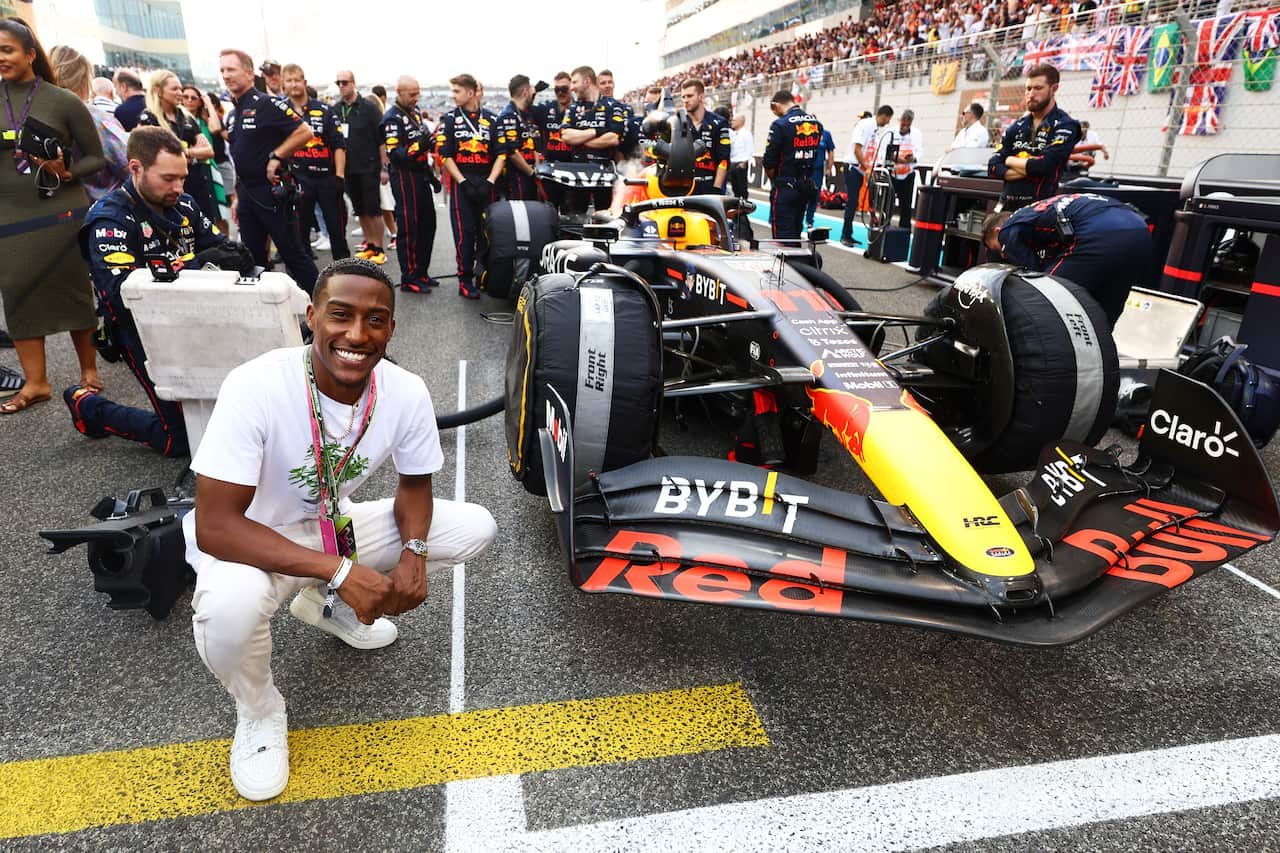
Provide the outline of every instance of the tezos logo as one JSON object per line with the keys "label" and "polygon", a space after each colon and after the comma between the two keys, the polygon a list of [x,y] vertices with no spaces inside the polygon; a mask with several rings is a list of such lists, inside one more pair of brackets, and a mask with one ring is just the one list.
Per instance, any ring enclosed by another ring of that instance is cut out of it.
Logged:
{"label": "tezos logo", "polygon": [[1012,548],[1005,546],[996,546],[986,549],[985,553],[988,557],[997,558],[1006,558],[1014,556],[1015,552]]}
{"label": "tezos logo", "polygon": [[994,515],[985,516],[967,517],[963,518],[963,524],[965,528],[992,527],[999,525],[998,517]]}
{"label": "tezos logo", "polygon": [[1177,414],[1172,414],[1163,409],[1157,409],[1150,415],[1148,427],[1157,434],[1165,436],[1174,442],[1185,447],[1202,452],[1214,460],[1226,455],[1239,458],[1239,453],[1231,444],[1239,436],[1236,430],[1222,436],[1222,421],[1215,421],[1212,435],[1204,430],[1196,428],[1182,420]]}
{"label": "tezos logo", "polygon": [[786,505],[782,533],[791,533],[799,506],[809,503],[809,496],[777,493],[774,489],[775,476],[771,474],[762,491],[755,481],[716,481],[709,483],[701,479],[691,480],[676,476],[663,476],[661,489],[654,508],[655,513],[679,515],[691,510],[691,500],[696,499],[695,516],[705,517],[718,502],[724,505],[716,511],[725,518],[749,518],[758,514],[771,516],[775,501]]}

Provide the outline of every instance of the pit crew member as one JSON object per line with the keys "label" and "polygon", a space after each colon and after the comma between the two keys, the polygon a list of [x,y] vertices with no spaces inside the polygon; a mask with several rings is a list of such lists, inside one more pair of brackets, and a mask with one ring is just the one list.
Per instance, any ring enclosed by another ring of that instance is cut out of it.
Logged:
{"label": "pit crew member", "polygon": [[78,431],[95,439],[111,435],[143,443],[168,457],[188,455],[188,440],[180,404],[160,399],[146,369],[146,357],[132,316],[121,298],[120,287],[131,272],[152,257],[162,256],[176,269],[213,254],[235,261],[236,268],[253,266],[245,248],[227,242],[182,187],[189,168],[184,144],[167,128],[139,125],[129,136],[126,151],[130,178],[91,207],[79,234],[81,252],[85,256],[104,321],[112,341],[146,393],[152,411],[123,406],[78,385],[67,388],[62,395]]}
{"label": "pit crew member", "polygon": [[818,192],[811,175],[824,127],[815,117],[796,105],[792,94],[786,90],[778,90],[771,100],[770,107],[776,118],[770,127],[762,163],[766,176],[771,180],[770,207],[770,220],[773,238],[780,240],[798,240],[801,235],[805,207]]}
{"label": "pit crew member", "polygon": [[1012,124],[1006,130],[999,148],[989,161],[989,175],[1004,180],[999,209],[1014,210],[1032,201],[1045,199],[1057,194],[1060,177],[1067,164],[1072,151],[1081,138],[1081,129],[1077,121],[1056,105],[1060,76],[1056,68],[1046,63],[1027,68],[1026,101],[1027,113]]}
{"label": "pit crew member", "polygon": [[235,103],[225,122],[238,181],[234,213],[243,241],[259,266],[268,267],[267,239],[269,235],[294,281],[309,294],[314,286],[317,270],[308,252],[304,251],[285,212],[275,198],[272,187],[281,183],[280,170],[286,160],[313,138],[312,130],[288,105],[254,88],[252,58],[243,51],[228,49],[220,53],[220,70],[222,78]]}
{"label": "pit crew member", "polygon": [[690,79],[683,82],[681,92],[683,105],[705,147],[705,151],[694,162],[695,177],[693,194],[710,194],[721,195],[728,175],[731,143],[731,132],[728,124],[718,115],[705,108],[705,85],[701,79]]}
{"label": "pit crew member", "polygon": [[505,157],[497,151],[496,116],[481,106],[478,83],[472,75],[464,73],[451,78],[450,83],[456,107],[442,117],[437,133],[437,152],[451,180],[449,199],[450,219],[454,234],[459,278],[459,295],[471,299],[479,299],[479,292],[474,283],[474,262],[483,214],[489,204],[497,200],[496,182],[504,167]]}
{"label": "pit crew member", "polygon": [[295,221],[300,244],[307,240],[318,208],[329,235],[332,255],[335,260],[347,257],[351,254],[346,238],[346,206],[342,191],[345,180],[346,158],[345,141],[333,113],[319,100],[308,97],[305,74],[299,65],[291,63],[285,65],[281,72],[282,84],[291,106],[311,129],[312,138],[292,156],[293,171],[299,186],[299,199],[295,207],[298,215]]}
{"label": "pit crew member", "polygon": [[1031,203],[1011,214],[1007,211],[990,214],[984,222],[983,239],[988,249],[1002,254],[1009,262],[1070,280],[1087,290],[1101,306],[1113,328],[1121,314],[1131,286],[1147,286],[1152,266],[1152,239],[1146,218],[1130,205],[1098,194],[1078,193],[1060,195]]}
{"label": "pit crew member", "polygon": [[497,125],[498,149],[505,157],[504,187],[506,196],[513,200],[535,200],[539,199],[538,186],[534,174],[543,140],[541,126],[530,110],[535,91],[528,76],[518,74],[509,81],[510,102],[499,115]]}
{"label": "pit crew member", "polygon": [[876,145],[877,133],[889,123],[894,114],[893,108],[886,104],[878,108],[874,117],[866,116],[855,125],[850,143],[846,152],[844,177],[847,197],[840,241],[842,245],[849,247],[858,245],[853,237],[852,226],[854,217],[858,209],[861,191]]}
{"label": "pit crew member", "polygon": [[[568,162],[573,160],[573,152],[570,146],[563,140],[562,133],[564,117],[572,104],[572,84],[570,74],[562,71],[557,73],[553,79],[554,100],[534,105],[530,111],[541,125],[543,140],[543,159],[549,162]],[[564,196],[563,187],[549,181],[540,184],[543,193],[549,202],[559,209],[563,206]]]}
{"label": "pit crew member", "polygon": [[898,128],[888,130],[878,137],[874,160],[882,159],[880,152],[886,151],[888,145],[898,145],[897,154],[894,160],[892,182],[899,215],[899,228],[910,228],[913,211],[912,199],[916,177],[915,166],[924,156],[921,131],[912,127],[914,116],[913,110],[907,109],[900,116]]}
{"label": "pit crew member", "polygon": [[[575,100],[565,115],[562,124],[562,139],[572,148],[576,162],[612,164],[626,133],[626,121],[622,112],[613,104],[601,101],[595,71],[589,66],[580,66],[572,71],[571,78]],[[565,205],[570,213],[585,213],[589,203],[598,211],[608,210],[612,200],[612,187],[589,189],[566,189]]]}
{"label": "pit crew member", "polygon": [[407,292],[426,293],[439,283],[430,278],[428,271],[436,230],[436,213],[432,187],[439,189],[440,185],[432,170],[431,157],[431,139],[417,106],[421,89],[416,78],[405,74],[397,80],[395,103],[386,111],[383,122],[384,143],[390,171],[390,185],[394,195],[397,233],[397,252],[401,273],[400,288]]}
{"label": "pit crew member", "polygon": [[[382,358],[394,331],[395,290],[382,269],[367,261],[349,258],[329,264],[319,278],[306,319],[316,335],[309,346],[274,350],[233,370],[224,381],[206,432],[191,463],[196,475],[197,508],[183,519],[187,559],[197,572],[192,624],[196,648],[202,660],[235,700],[237,723],[230,753],[230,776],[237,791],[248,800],[265,800],[279,795],[289,783],[287,706],[271,675],[271,618],[280,604],[291,598],[290,614],[360,650],[379,649],[397,640],[398,628],[385,617],[410,612],[426,599],[429,572],[477,556],[497,532],[491,514],[478,505],[433,498],[432,476],[444,463],[431,398],[422,379]],[[355,502],[350,495],[390,457],[399,475],[394,498]]]}

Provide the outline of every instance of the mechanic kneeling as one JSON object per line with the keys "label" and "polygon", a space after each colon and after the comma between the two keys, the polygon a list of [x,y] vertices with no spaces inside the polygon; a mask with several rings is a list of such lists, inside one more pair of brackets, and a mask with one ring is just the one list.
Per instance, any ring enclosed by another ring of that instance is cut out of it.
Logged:
{"label": "mechanic kneeling", "polygon": [[1101,306],[1113,329],[1121,314],[1131,286],[1147,286],[1152,264],[1152,241],[1146,218],[1130,205],[1102,195],[1086,193],[1058,195],[1033,203],[1014,212],[991,213],[984,222],[983,240],[989,250],[1000,253],[1011,263],[1070,280],[1087,290]]}
{"label": "mechanic kneeling", "polygon": [[188,442],[180,404],[159,399],[146,369],[146,357],[131,314],[122,301],[120,288],[129,274],[149,257],[162,256],[176,269],[186,265],[200,266],[205,260],[247,271],[254,264],[246,248],[229,242],[218,232],[190,196],[182,192],[188,168],[183,144],[168,128],[140,126],[130,134],[126,150],[131,178],[92,206],[79,233],[81,252],[86,257],[102,314],[111,339],[146,392],[154,412],[119,405],[76,384],[62,394],[78,432],[97,439],[113,435],[146,444],[166,456],[187,456]]}

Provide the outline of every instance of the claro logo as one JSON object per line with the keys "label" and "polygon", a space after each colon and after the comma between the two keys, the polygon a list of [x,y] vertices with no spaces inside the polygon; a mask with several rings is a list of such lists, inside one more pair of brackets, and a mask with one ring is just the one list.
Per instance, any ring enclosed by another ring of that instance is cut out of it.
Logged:
{"label": "claro logo", "polygon": [[776,502],[786,505],[782,533],[791,533],[799,506],[809,503],[809,496],[777,493],[774,488],[777,476],[771,474],[762,490],[755,481],[708,481],[672,476],[663,476],[661,489],[653,511],[660,514],[682,515],[692,509],[698,517],[706,517],[714,508],[718,514],[726,518],[748,518],[758,515],[772,515]]}
{"label": "claro logo", "polygon": [[1172,414],[1163,409],[1156,409],[1149,418],[1149,428],[1158,435],[1165,436],[1179,445],[1201,452],[1213,459],[1217,459],[1227,455],[1238,458],[1239,452],[1231,446],[1239,434],[1235,430],[1222,436],[1222,426],[1220,421],[1215,421],[1212,434],[1185,422],[1176,414]]}

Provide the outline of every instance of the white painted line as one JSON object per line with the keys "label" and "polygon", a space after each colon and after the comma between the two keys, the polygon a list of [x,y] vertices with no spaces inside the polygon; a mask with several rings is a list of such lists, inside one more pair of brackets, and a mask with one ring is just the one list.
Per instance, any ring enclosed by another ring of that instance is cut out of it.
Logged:
{"label": "white painted line", "polygon": [[[460,713],[464,710],[465,698],[465,563],[459,563],[454,566],[452,580],[451,650],[449,713]],[[466,425],[461,425],[456,428],[455,500],[460,502],[465,500]],[[466,409],[466,360],[460,360],[458,366],[458,395],[457,410]]]}
{"label": "white painted line", "polygon": [[446,787],[445,844],[444,848],[447,853],[495,853],[521,846],[519,840],[528,836],[521,777],[509,775],[448,783]]}
{"label": "white painted line", "polygon": [[[527,824],[522,782],[520,776],[503,776],[446,783],[445,848],[450,853],[491,853],[500,849],[507,839],[524,838]],[[453,570],[449,712],[455,714],[465,710],[465,563],[458,563]],[[465,501],[466,425],[460,425],[456,431],[455,500]],[[459,360],[457,410],[466,409],[466,387],[467,361]]]}
{"label": "white painted line", "polygon": [[1275,598],[1280,599],[1280,591],[1279,591],[1239,569],[1230,563],[1224,563],[1223,567],[1252,585]]}
{"label": "white painted line", "polygon": [[940,845],[1280,797],[1280,734],[1160,750],[999,769],[855,789],[760,800],[529,833],[490,845],[489,850],[586,851],[738,851],[899,850]]}

